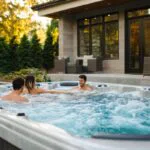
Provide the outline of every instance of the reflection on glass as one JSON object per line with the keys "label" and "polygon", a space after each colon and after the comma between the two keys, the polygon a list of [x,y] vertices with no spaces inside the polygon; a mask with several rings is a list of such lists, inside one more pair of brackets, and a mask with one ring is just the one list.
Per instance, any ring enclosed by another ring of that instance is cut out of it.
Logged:
{"label": "reflection on glass", "polygon": [[105,58],[107,58],[114,59],[119,58],[119,50],[118,52],[119,46],[119,35],[118,26],[118,22],[113,22],[115,23],[109,23],[105,25]]}
{"label": "reflection on glass", "polygon": [[85,28],[80,28],[79,33],[79,37],[80,37],[79,41],[80,39],[79,51],[80,49],[80,56],[88,55],[89,53],[89,27],[83,27]]}
{"label": "reflection on glass", "polygon": [[130,26],[130,53],[129,58],[130,56],[129,60],[129,64],[130,68],[137,69],[141,66],[138,65],[140,65],[139,60],[140,47],[139,42],[140,44],[140,37],[139,39],[140,35],[139,36],[140,32],[140,21],[138,20],[133,20],[135,21],[131,21]]}
{"label": "reflection on glass", "polygon": [[102,22],[102,17],[100,16],[101,17],[97,17],[91,18],[91,23],[93,24],[97,24]]}
{"label": "reflection on glass", "polygon": [[150,9],[142,9],[140,10],[139,10],[128,12],[128,16],[129,18],[142,16],[149,15],[150,15]]}
{"label": "reflection on glass", "polygon": [[104,17],[105,22],[115,21],[118,20],[118,14],[109,14]]}
{"label": "reflection on glass", "polygon": [[150,19],[148,19],[144,21],[144,32],[145,38],[144,36],[145,40],[145,56],[149,56],[150,58]]}
{"label": "reflection on glass", "polygon": [[83,20],[79,20],[79,24],[80,26],[89,25],[89,21],[90,23],[89,19],[81,19]]}
{"label": "reflection on glass", "polygon": [[[118,59],[119,57],[119,41],[118,34],[119,30],[118,23],[118,13],[105,16],[97,16],[87,19],[85,19],[79,20],[78,24],[79,34],[79,54],[80,56],[89,55],[100,56],[104,57],[102,55],[102,46],[105,54],[105,58],[109,59]],[[105,28],[105,33],[101,30]],[[100,41],[104,41],[103,43]]]}
{"label": "reflection on glass", "polygon": [[93,56],[96,56],[94,57],[98,56],[102,56],[101,43],[102,28],[102,25],[94,25],[96,26],[92,26],[92,52]]}

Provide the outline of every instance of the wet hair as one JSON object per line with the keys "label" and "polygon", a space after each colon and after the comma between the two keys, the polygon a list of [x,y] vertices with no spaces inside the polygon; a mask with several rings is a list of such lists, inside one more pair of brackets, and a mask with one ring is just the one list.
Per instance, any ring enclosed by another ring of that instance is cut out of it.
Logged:
{"label": "wet hair", "polygon": [[25,85],[29,93],[30,93],[30,91],[34,88],[35,84],[35,77],[31,75],[30,76],[26,76],[25,81]]}
{"label": "wet hair", "polygon": [[85,83],[87,80],[87,79],[86,75],[80,75],[79,78],[84,79]]}
{"label": "wet hair", "polygon": [[13,80],[12,85],[14,90],[20,90],[24,85],[24,79],[22,78],[17,78]]}

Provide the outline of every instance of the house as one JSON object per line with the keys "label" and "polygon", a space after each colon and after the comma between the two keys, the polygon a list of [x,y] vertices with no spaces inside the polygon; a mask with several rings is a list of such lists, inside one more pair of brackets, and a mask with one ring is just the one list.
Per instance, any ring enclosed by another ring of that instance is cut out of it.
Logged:
{"label": "house", "polygon": [[59,19],[59,57],[69,57],[72,62],[74,62],[78,59],[83,59],[87,56],[100,57],[102,58],[103,68],[103,73],[120,73],[143,74],[143,60],[146,55],[146,57],[150,56],[150,0],[51,0],[51,1],[37,5],[32,7],[33,10],[38,11],[39,15],[48,17],[57,18]]}

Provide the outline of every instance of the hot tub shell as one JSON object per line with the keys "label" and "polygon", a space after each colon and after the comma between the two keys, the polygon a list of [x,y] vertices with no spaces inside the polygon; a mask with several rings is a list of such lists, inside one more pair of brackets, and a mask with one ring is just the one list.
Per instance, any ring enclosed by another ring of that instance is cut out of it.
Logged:
{"label": "hot tub shell", "polygon": [[38,123],[30,120],[25,117],[19,117],[4,110],[0,110],[0,138],[8,142],[13,145],[19,149],[26,150],[134,150],[132,149],[141,150],[149,150],[150,146],[150,139],[144,140],[128,140],[124,140],[105,138],[98,139],[90,138],[86,139],[73,136],[69,134],[65,131],[52,125],[42,123]]}

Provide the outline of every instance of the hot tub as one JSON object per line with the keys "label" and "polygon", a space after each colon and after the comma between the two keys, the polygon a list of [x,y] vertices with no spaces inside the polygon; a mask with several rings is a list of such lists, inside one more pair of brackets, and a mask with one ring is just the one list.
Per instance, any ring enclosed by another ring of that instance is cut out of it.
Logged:
{"label": "hot tub", "polygon": [[[5,108],[0,111],[0,137],[20,149],[30,150],[59,149],[69,150],[73,149],[90,150],[97,150],[95,149],[104,150],[134,150],[132,149],[141,150],[149,150],[150,144],[150,88],[138,86],[124,85],[101,83],[96,83],[90,83],[94,87],[94,91],[90,92],[80,92],[74,91],[73,94],[60,94],[62,95],[54,94],[43,94],[34,96],[28,95],[24,95],[30,100],[29,104],[19,104],[0,101],[0,107]],[[37,83],[37,86],[48,89],[69,90],[78,84],[78,82],[68,82]],[[11,89],[11,85],[1,85],[0,87],[1,95]],[[19,113],[24,113],[27,115],[19,117],[15,115]]]}

